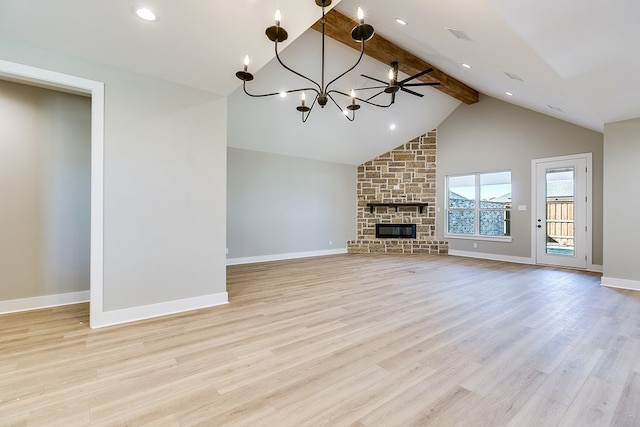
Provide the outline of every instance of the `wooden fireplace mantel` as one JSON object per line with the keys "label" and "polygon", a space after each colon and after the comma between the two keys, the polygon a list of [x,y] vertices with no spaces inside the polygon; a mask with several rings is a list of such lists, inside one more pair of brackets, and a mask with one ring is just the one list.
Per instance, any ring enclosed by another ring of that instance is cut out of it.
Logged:
{"label": "wooden fireplace mantel", "polygon": [[399,202],[397,203],[367,203],[367,207],[368,207],[371,213],[373,213],[376,207],[391,207],[395,208],[396,212],[398,211],[398,207],[419,207],[419,213],[423,213],[423,208],[428,206],[428,203],[412,202]]}

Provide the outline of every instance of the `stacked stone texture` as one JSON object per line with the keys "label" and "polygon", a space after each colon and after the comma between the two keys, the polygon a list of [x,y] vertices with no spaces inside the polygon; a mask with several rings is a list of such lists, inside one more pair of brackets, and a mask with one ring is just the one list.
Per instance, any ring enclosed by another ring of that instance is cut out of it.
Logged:
{"label": "stacked stone texture", "polygon": [[[358,201],[357,212],[357,240],[347,241],[347,248],[350,253],[391,253],[414,254],[448,254],[448,243],[444,241],[436,241],[435,217],[436,201],[436,131],[434,130],[359,166],[357,190]],[[374,226],[378,223],[389,223],[416,224],[416,239],[376,239]],[[368,203],[428,203],[421,214],[418,207],[407,206],[393,207],[375,207],[372,214],[367,206]]]}

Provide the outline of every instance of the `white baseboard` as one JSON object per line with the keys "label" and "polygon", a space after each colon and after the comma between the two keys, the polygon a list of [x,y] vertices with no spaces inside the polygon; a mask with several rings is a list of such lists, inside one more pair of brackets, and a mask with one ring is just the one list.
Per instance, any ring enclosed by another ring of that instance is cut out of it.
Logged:
{"label": "white baseboard", "polygon": [[607,277],[602,276],[601,281],[601,285],[606,287],[622,289],[629,290],[640,291],[640,281],[634,280],[622,279]]}
{"label": "white baseboard", "polygon": [[222,292],[220,293],[160,303],[111,311],[103,311],[97,316],[91,316],[90,321],[91,328],[99,328],[152,318],[205,308],[211,307],[228,303],[228,292]]}
{"label": "white baseboard", "polygon": [[603,267],[602,265],[588,264],[587,267],[587,271],[601,273],[603,272]]}
{"label": "white baseboard", "polygon": [[236,258],[231,258],[227,259],[227,265],[232,265],[249,264],[254,263],[276,261],[292,259],[314,257],[331,255],[342,254],[347,254],[347,248],[340,248],[342,249],[328,250],[314,251],[293,253],[279,254],[252,257]]}
{"label": "white baseboard", "polygon": [[451,250],[448,251],[449,255],[464,257],[483,259],[516,263],[534,265],[535,263],[532,258],[526,257],[520,257],[487,253],[483,253],[467,251]]}
{"label": "white baseboard", "polygon": [[[503,255],[492,254],[453,250],[449,249],[449,255],[482,259],[486,259],[490,260],[510,262],[523,264],[534,265],[536,264],[534,258],[522,257],[518,257]],[[603,265],[589,264],[586,269],[587,271],[599,273],[603,273]]]}
{"label": "white baseboard", "polygon": [[16,312],[33,310],[52,307],[87,302],[89,301],[90,291],[81,291],[79,292],[75,292],[34,297],[19,299],[0,301],[0,314],[4,314]]}

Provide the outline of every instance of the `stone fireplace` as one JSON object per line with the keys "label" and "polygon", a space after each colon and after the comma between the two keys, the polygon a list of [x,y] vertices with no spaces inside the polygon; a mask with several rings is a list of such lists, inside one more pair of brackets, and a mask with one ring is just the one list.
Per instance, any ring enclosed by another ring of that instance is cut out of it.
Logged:
{"label": "stone fireplace", "polygon": [[[348,252],[353,253],[443,254],[448,252],[448,242],[435,240],[436,188],[436,131],[434,130],[359,166],[357,189],[358,202],[357,211],[357,239],[347,242]],[[400,237],[396,238],[376,238],[376,231],[381,224],[392,225],[408,225],[415,224],[415,238]]]}

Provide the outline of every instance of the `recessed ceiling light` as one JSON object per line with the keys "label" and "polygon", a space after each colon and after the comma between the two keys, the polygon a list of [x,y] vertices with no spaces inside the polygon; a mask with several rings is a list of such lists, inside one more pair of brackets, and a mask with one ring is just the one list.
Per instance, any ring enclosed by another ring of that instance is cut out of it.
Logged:
{"label": "recessed ceiling light", "polygon": [[510,96],[508,97],[513,97],[514,95],[514,94],[508,91],[504,93],[506,94],[504,95]]}
{"label": "recessed ceiling light", "polygon": [[407,25],[407,21],[404,21],[406,20],[399,18],[395,18],[396,22],[400,25],[405,26]]}
{"label": "recessed ceiling light", "polygon": [[471,69],[472,67],[472,66],[466,63],[462,63],[461,66],[467,69]]}
{"label": "recessed ceiling light", "polygon": [[284,91],[281,91],[283,92],[279,92],[281,93],[279,94],[281,98],[285,98],[287,95],[288,94]]}
{"label": "recessed ceiling light", "polygon": [[395,130],[396,128],[396,124],[391,124],[389,127],[390,130]]}
{"label": "recessed ceiling light", "polygon": [[157,20],[158,19],[156,14],[150,9],[143,7],[134,7],[133,9],[136,15],[140,18],[146,21],[152,22]]}

